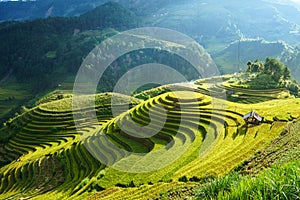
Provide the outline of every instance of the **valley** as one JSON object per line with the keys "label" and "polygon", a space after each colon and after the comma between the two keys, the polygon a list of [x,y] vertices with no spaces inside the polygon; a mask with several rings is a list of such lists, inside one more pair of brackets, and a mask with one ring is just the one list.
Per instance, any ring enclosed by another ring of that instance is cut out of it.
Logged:
{"label": "valley", "polygon": [[288,0],[255,0],[250,2],[205,0],[116,0],[78,1],[39,0],[35,1],[0,1],[0,199],[7,200],[48,200],[140,199],[145,200],[176,199],[300,199],[299,169],[300,113],[299,83],[300,71],[300,3]]}

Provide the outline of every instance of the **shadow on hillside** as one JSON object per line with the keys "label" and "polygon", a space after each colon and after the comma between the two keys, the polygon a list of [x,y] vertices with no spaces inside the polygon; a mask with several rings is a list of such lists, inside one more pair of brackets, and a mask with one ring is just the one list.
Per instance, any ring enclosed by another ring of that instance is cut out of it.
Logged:
{"label": "shadow on hillside", "polygon": [[235,139],[236,139],[237,136],[247,135],[246,134],[248,130],[248,128],[247,124],[242,125],[244,126],[237,127],[237,129],[235,133],[233,133],[232,138]]}

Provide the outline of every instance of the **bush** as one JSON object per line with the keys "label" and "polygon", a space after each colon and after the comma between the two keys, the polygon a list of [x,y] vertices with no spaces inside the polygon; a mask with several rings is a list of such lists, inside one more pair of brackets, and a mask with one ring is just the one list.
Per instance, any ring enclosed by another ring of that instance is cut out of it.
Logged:
{"label": "bush", "polygon": [[181,182],[188,182],[188,180],[186,176],[182,176],[184,177],[180,177],[179,180]]}
{"label": "bush", "polygon": [[59,94],[58,96],[57,94],[57,100],[59,100],[64,98],[64,95],[63,94]]}
{"label": "bush", "polygon": [[201,179],[195,176],[193,176],[193,177],[189,179],[189,181],[194,182],[200,182],[201,180]]}

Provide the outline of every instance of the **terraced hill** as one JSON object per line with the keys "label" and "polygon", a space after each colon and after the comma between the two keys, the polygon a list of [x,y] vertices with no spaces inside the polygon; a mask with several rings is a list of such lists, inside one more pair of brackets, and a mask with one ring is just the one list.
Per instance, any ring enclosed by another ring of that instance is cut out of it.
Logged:
{"label": "terraced hill", "polygon": [[[229,101],[242,103],[246,104],[250,104],[262,102],[277,99],[281,99],[288,98],[290,97],[290,93],[287,89],[283,88],[267,89],[260,90],[256,89],[250,89],[239,87],[236,86],[231,84],[227,81],[225,81],[221,83],[217,82],[217,83],[211,79],[207,80],[201,80],[196,82],[195,84],[199,85],[198,88],[199,92],[204,94],[209,95],[216,97],[220,96],[224,96],[224,93],[228,94],[227,95],[227,100]],[[223,78],[228,79],[226,76]]]}
{"label": "terraced hill", "polygon": [[[92,157],[81,142],[73,120],[72,105],[72,98],[65,99],[41,105],[16,118],[12,123],[1,129],[0,160],[1,167],[0,174],[1,183],[0,190],[0,199],[7,199],[30,198],[52,190],[56,187],[61,194],[51,198],[61,199],[60,195],[71,195],[79,192],[83,184],[80,185],[81,182],[93,177],[97,177],[100,170],[105,166]],[[107,93],[96,96],[96,110],[99,120],[99,124],[92,124],[86,121],[81,130],[87,131],[91,131],[95,129],[104,122],[112,117],[110,109],[109,111],[111,94]],[[119,95],[119,102],[127,103],[131,100],[127,96]],[[139,100],[135,99],[131,99],[133,105],[139,104]],[[92,108],[85,109],[85,113],[91,112]]]}
{"label": "terraced hill", "polygon": [[[237,166],[237,164],[248,158],[270,141],[277,137],[287,122],[282,121],[284,116],[291,120],[300,114],[291,107],[284,109],[283,105],[287,104],[295,106],[299,104],[299,100],[290,99],[285,101],[275,100],[266,102],[255,105],[255,109],[265,117],[271,119],[276,115],[275,119],[256,127],[245,127],[241,117],[243,113],[249,110],[249,106],[244,104],[230,103],[226,103],[226,109],[222,109],[212,112],[210,103],[199,104],[201,116],[198,120],[192,118],[193,111],[197,110],[195,105],[191,104],[190,110],[191,118],[187,121],[199,124],[199,130],[204,130],[205,135],[200,132],[194,134],[187,134],[193,132],[193,130],[183,132],[184,138],[177,135],[174,137],[189,139],[192,141],[188,151],[180,157],[180,162],[176,162],[169,166],[154,173],[140,174],[131,174],[121,173],[114,170],[107,170],[102,183],[109,180],[113,180],[117,173],[119,185],[124,185],[126,181],[133,180],[135,185],[147,184],[147,180],[153,183],[160,179],[154,179],[164,177],[162,181],[167,182],[172,181],[173,183],[160,186],[157,184],[128,189],[116,188],[107,189],[91,198],[110,199],[117,198],[132,199],[133,195],[141,199],[153,198],[160,193],[176,188],[184,188],[176,181],[199,180],[199,178],[207,176],[219,176],[227,173]],[[142,119],[135,121],[144,125],[147,120],[146,114],[150,109],[148,108],[160,105],[167,106],[172,100],[172,93],[166,93],[147,101],[132,109],[129,113],[114,119],[105,125],[104,132],[107,134],[126,134],[117,129],[115,131],[112,127],[120,121],[126,124],[123,120],[125,120],[127,115],[132,114],[133,119]],[[218,136],[213,147],[210,149],[209,153],[203,155],[199,157],[201,148],[207,138],[207,134],[215,134],[217,130]],[[168,119],[160,134],[167,135],[165,130],[169,127],[176,128],[171,120],[176,120],[176,111],[172,111],[169,106]],[[213,116],[214,130],[206,131],[205,120],[205,115]],[[181,92],[181,98],[187,100],[191,92]],[[226,123],[222,126],[217,126],[220,122],[222,118]],[[202,95],[202,101],[211,100],[206,96]],[[176,147],[176,139],[173,145],[168,151]],[[155,149],[155,145],[143,150]],[[222,100],[215,100],[217,104],[222,102]],[[274,108],[282,106],[275,112]],[[135,146],[132,142],[128,146]],[[150,142],[156,138],[150,138]],[[146,141],[139,141],[140,143],[147,142]],[[205,128],[201,129],[201,125]],[[276,114],[277,111],[281,114]],[[133,134],[128,131],[128,134]],[[165,189],[160,188],[165,186]],[[148,194],[147,190],[151,191]]]}
{"label": "terraced hill", "polygon": [[[300,99],[276,99],[267,101],[260,99],[261,103],[251,105],[233,102],[211,97],[198,90],[177,91],[173,88],[172,92],[164,91],[144,101],[118,94],[118,105],[111,105],[111,93],[96,95],[96,111],[98,122],[89,121],[89,115],[95,109],[85,107],[81,110],[72,111],[72,99],[68,98],[39,105],[18,117],[1,129],[0,158],[0,199],[23,199],[27,198],[40,199],[82,199],[89,196],[93,199],[128,199],[137,198],[142,199],[153,198],[160,193],[178,187],[182,187],[182,182],[199,180],[206,176],[221,176],[229,172],[272,140],[278,137],[283,128],[291,121],[299,117]],[[268,120],[258,126],[246,126],[242,116],[253,109]],[[112,119],[111,107],[123,108],[128,101],[132,108],[125,110],[116,117]],[[80,123],[78,134],[73,117],[77,112],[81,114]],[[186,187],[192,186],[197,183],[187,183]],[[251,95],[251,91],[242,90],[246,94]]]}

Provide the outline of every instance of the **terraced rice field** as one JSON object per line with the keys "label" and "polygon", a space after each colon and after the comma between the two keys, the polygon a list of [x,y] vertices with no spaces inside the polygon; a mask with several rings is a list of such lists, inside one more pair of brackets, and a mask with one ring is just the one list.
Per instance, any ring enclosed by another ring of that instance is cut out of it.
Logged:
{"label": "terraced rice field", "polygon": [[[9,136],[4,139],[8,141],[0,143],[0,154],[0,178],[1,182],[0,187],[0,199],[32,198],[38,195],[45,193],[49,196],[49,191],[56,189],[53,198],[60,199],[60,196],[66,194],[70,196],[80,193],[85,190],[91,178],[96,178],[98,174],[105,166],[95,159],[85,148],[76,129],[71,108],[71,99],[64,99],[53,103],[43,104],[16,118],[13,123],[2,129],[0,132]],[[111,112],[107,112],[110,105],[103,105],[108,103],[106,99],[112,95],[103,94],[100,98],[103,100],[95,109],[100,123],[94,124],[85,121],[79,130],[89,132],[96,129],[101,124],[112,118]],[[93,109],[85,109],[85,114],[89,113]],[[82,180],[87,180],[83,185]],[[125,102],[129,100],[123,97]],[[59,190],[62,194],[56,194]],[[76,112],[84,113],[81,110]]]}
{"label": "terraced rice field", "polygon": [[232,85],[227,82],[219,83],[214,83],[202,84],[206,82],[202,81],[204,82],[199,82],[200,86],[198,88],[199,92],[216,97],[221,96],[225,93],[227,94],[227,100],[229,101],[242,103],[247,104],[252,104],[277,99],[281,99],[288,98],[290,97],[290,93],[286,89],[280,88],[274,89],[256,90],[243,88]]}
{"label": "terraced rice field", "polygon": [[[96,100],[96,110],[98,122],[89,121],[89,113],[95,108],[88,108],[72,111],[72,103],[70,98],[41,105],[16,118],[9,126],[1,129],[1,134],[8,135],[0,144],[0,199],[19,199],[24,198],[43,199],[47,198],[56,199],[83,199],[101,190],[92,197],[113,199],[154,198],[153,193],[147,192],[142,195],[141,191],[154,190],[158,193],[180,185],[179,180],[194,180],[208,175],[219,176],[226,174],[243,161],[247,159],[271,140],[277,137],[289,121],[299,117],[300,99],[273,100],[251,105],[236,103],[210,97],[198,91],[188,91],[166,92],[142,102],[125,96],[119,95],[120,103],[131,101],[132,108],[113,118],[111,113],[110,94],[101,94]],[[253,109],[269,120],[258,126],[246,126],[242,116]],[[72,114],[81,114],[80,125],[78,134]],[[112,105],[117,107],[122,105]]]}

